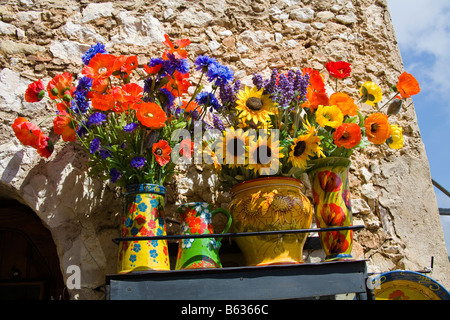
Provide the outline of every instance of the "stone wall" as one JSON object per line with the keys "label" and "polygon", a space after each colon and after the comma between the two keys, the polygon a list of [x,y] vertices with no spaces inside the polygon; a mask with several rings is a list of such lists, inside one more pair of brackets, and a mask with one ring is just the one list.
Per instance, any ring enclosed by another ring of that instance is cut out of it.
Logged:
{"label": "stone wall", "polygon": [[[356,98],[359,86],[367,80],[376,81],[386,93],[404,69],[387,6],[386,0],[241,0],[237,1],[217,0],[190,1],[164,0],[150,1],[24,0],[4,0],[1,5],[0,34],[0,197],[14,199],[31,207],[51,231],[58,249],[63,276],[69,265],[80,265],[82,272],[82,289],[69,291],[73,299],[102,299],[105,274],[115,273],[117,247],[110,239],[117,236],[120,201],[113,186],[88,177],[86,173],[86,155],[75,145],[56,145],[57,152],[47,161],[40,159],[34,151],[23,147],[14,137],[10,126],[17,116],[23,116],[38,122],[54,112],[45,102],[31,104],[24,101],[24,92],[30,82],[42,77],[45,82],[65,70],[76,74],[82,70],[80,56],[95,42],[105,43],[110,54],[139,54],[139,63],[143,64],[161,52],[164,32],[175,38],[191,38],[190,53],[193,57],[199,54],[210,54],[234,69],[236,78],[251,86],[252,73],[270,74],[272,68],[284,69],[309,67],[323,71],[326,61],[346,60],[352,64],[352,77],[344,81],[346,91]],[[355,234],[355,257],[369,259],[369,272],[382,272],[395,269],[421,270],[430,265],[431,255],[436,261],[431,276],[448,288],[450,284],[450,274],[444,240],[424,146],[421,139],[413,104],[398,119],[398,123],[404,128],[405,146],[400,152],[382,147],[371,147],[352,157],[351,178],[353,200],[354,224],[364,224],[367,228]],[[226,207],[229,196],[213,191],[215,177],[206,169],[195,166],[183,169],[187,173],[168,185],[167,206],[168,215],[181,201],[202,200]],[[307,261],[320,261],[321,254],[307,253]],[[361,110],[369,112],[369,105]]]}

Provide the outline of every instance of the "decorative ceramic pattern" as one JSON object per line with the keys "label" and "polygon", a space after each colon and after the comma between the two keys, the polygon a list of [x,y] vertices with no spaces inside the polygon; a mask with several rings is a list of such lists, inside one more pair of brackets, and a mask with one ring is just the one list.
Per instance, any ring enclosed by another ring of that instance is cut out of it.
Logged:
{"label": "decorative ceramic pattern", "polygon": [[[233,187],[232,191],[232,200],[229,207],[233,220],[231,232],[249,232],[306,229],[311,227],[313,209],[309,200],[302,192],[303,184],[297,179],[281,177],[267,177],[246,181]],[[235,240],[245,257],[247,265],[257,265],[303,263],[303,247],[307,237],[306,233],[296,233],[298,234],[269,235],[238,237]]]}
{"label": "decorative ceramic pattern", "polygon": [[[179,241],[179,247],[177,256],[176,269],[218,268],[222,267],[219,257],[219,250],[221,246],[221,239],[209,238],[197,238],[195,239],[183,239]],[[213,210],[210,204],[202,202],[194,202],[184,204],[178,207],[177,211],[181,217],[181,230],[184,235],[195,234],[214,234],[212,219],[215,215],[221,213],[227,216],[229,222],[222,232],[223,233],[227,232],[231,224],[231,217],[227,210],[220,208]]]}
{"label": "decorative ceramic pattern", "polygon": [[[352,220],[351,203],[348,178],[348,169],[351,161],[346,158],[325,158],[313,162],[313,167],[308,171],[312,189],[314,207],[317,226],[321,228],[352,226]],[[343,231],[321,232],[319,234],[321,244],[326,256],[326,260],[351,259],[353,233],[352,229]]]}
{"label": "decorative ceramic pattern", "polygon": [[[161,236],[166,235],[164,216],[164,188],[160,186],[146,184],[148,185],[135,185],[125,188],[123,195],[123,212],[121,216],[121,226],[120,224],[121,237],[132,237]],[[118,261],[118,273],[126,273],[132,271],[157,270],[170,270],[167,241],[165,240],[145,240],[143,241],[124,241],[120,243]]]}
{"label": "decorative ceramic pattern", "polygon": [[381,274],[373,279],[374,291],[376,300],[450,300],[450,293],[436,281],[420,273],[411,271],[396,270]]}

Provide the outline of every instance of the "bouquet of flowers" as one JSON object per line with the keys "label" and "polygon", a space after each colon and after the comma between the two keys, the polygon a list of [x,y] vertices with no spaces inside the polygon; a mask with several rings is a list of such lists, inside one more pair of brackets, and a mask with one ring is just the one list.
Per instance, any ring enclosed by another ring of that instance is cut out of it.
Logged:
{"label": "bouquet of flowers", "polygon": [[[53,131],[65,142],[78,142],[90,156],[89,166],[90,174],[110,180],[120,186],[144,183],[152,183],[161,185],[173,174],[178,163],[191,159],[193,152],[193,141],[188,137],[177,135],[180,130],[192,130],[195,120],[199,121],[205,117],[202,106],[219,107],[217,100],[213,96],[218,87],[233,79],[233,72],[213,59],[201,56],[196,61],[196,69],[201,72],[200,81],[206,73],[208,79],[215,82],[214,92],[204,92],[199,80],[193,94],[189,96],[188,89],[193,85],[189,79],[190,64],[185,47],[190,44],[190,39],[171,40],[166,34],[164,44],[167,48],[160,57],[151,59],[147,64],[139,69],[137,56],[118,56],[107,53],[104,45],[98,43],[92,46],[82,57],[83,67],[76,86],[70,73],[66,72],[57,75],[45,86],[41,79],[30,84],[25,93],[25,101],[36,102],[46,98],[56,106],[56,113],[53,122]],[[54,143],[37,125],[22,117],[18,117],[12,125],[15,135],[23,145],[35,148],[41,157],[49,158],[54,150]],[[203,68],[203,61],[208,61],[211,66],[207,69]]]}
{"label": "bouquet of flowers", "polygon": [[[370,143],[379,144],[387,143],[389,147],[396,149],[403,147],[402,127],[389,124],[388,117],[400,112],[404,100],[420,92],[419,84],[413,76],[405,72],[400,76],[397,84],[391,87],[393,95],[383,106],[377,106],[383,97],[380,87],[373,82],[368,81],[361,86],[357,103],[349,94],[337,90],[338,80],[350,77],[351,65],[344,61],[326,63],[327,72],[336,80],[336,92],[328,96],[325,89],[325,77],[320,71],[309,68],[281,73],[274,69],[269,79],[264,80],[262,76],[257,74],[253,76],[253,88],[246,87],[239,91],[229,84],[226,92],[231,92],[235,89],[235,94],[228,97],[227,104],[222,108],[220,116],[230,125],[222,130],[221,138],[210,140],[206,145],[205,150],[222,180],[224,186],[230,186],[243,181],[268,175],[290,176],[297,177],[306,170],[312,160],[323,157],[350,157],[356,149],[367,147]],[[379,109],[368,116],[363,116],[357,105],[363,102]],[[387,114],[382,114],[380,110],[387,106]]]}

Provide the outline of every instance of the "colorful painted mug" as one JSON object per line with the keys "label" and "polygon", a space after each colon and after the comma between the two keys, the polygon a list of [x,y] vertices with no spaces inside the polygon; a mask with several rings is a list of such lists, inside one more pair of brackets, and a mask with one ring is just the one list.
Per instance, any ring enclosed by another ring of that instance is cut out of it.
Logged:
{"label": "colorful painted mug", "polygon": [[[222,268],[219,256],[219,251],[221,244],[221,238],[187,238],[179,240],[179,246],[176,265],[176,270],[185,269],[210,268]],[[227,224],[221,233],[226,233],[231,225],[231,217],[228,211],[223,208],[217,208],[213,210],[211,204],[203,202],[193,202],[180,205],[177,210],[181,217],[181,226],[182,234],[186,235],[195,234],[214,234],[213,228],[212,219],[216,214],[223,213],[228,219]]]}

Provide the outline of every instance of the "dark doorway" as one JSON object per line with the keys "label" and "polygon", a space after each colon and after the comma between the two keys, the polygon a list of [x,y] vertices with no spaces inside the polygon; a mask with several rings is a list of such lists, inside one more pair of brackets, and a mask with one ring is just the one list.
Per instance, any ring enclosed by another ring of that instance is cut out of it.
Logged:
{"label": "dark doorway", "polygon": [[64,283],[55,244],[50,232],[42,223],[38,216],[29,208],[15,201],[0,199],[0,300],[17,300],[21,299],[32,300],[69,299]]}

